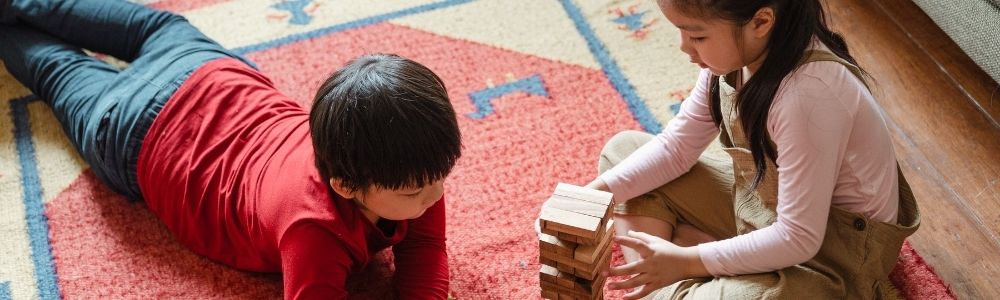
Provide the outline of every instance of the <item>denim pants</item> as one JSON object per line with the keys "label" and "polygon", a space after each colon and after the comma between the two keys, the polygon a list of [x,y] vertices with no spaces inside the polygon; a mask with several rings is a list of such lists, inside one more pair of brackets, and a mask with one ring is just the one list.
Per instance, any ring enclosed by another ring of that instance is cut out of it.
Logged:
{"label": "denim pants", "polygon": [[[230,57],[240,59],[252,66],[251,62],[223,48],[191,25],[181,16],[118,0],[5,0],[0,1],[0,58],[14,77],[50,106],[68,137],[97,177],[116,191],[133,200],[142,199],[137,182],[136,167],[139,151],[146,133],[159,112],[177,89],[192,72],[206,62],[219,58]],[[113,56],[131,64],[125,70],[119,70],[82,52],[81,48]]]}

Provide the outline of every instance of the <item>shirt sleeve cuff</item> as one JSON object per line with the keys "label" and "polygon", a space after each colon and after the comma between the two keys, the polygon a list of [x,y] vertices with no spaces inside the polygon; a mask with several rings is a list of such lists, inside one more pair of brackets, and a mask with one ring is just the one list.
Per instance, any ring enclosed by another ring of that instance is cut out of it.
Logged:
{"label": "shirt sleeve cuff", "polygon": [[613,198],[615,203],[621,203],[628,199],[623,199],[619,197],[621,190],[621,181],[618,179],[621,178],[618,174],[615,174],[614,169],[610,169],[597,177],[604,182],[608,187],[610,192],[614,195]]}
{"label": "shirt sleeve cuff", "polygon": [[710,242],[697,245],[698,253],[707,271],[712,275],[717,277],[720,276],[729,276],[733,275],[724,271],[724,268],[721,262],[721,255],[718,250],[718,242]]}

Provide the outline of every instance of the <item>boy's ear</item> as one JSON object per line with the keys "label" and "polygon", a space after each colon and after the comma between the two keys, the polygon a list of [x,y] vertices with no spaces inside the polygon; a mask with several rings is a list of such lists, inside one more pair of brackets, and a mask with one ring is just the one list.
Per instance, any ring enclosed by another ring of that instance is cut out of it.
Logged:
{"label": "boy's ear", "polygon": [[329,183],[334,192],[340,196],[346,199],[351,199],[355,198],[355,192],[347,188],[342,185],[342,181],[334,178],[329,179]]}
{"label": "boy's ear", "polygon": [[750,22],[753,31],[755,36],[759,38],[762,38],[768,35],[774,25],[775,17],[773,8],[769,7],[763,7],[756,13]]}

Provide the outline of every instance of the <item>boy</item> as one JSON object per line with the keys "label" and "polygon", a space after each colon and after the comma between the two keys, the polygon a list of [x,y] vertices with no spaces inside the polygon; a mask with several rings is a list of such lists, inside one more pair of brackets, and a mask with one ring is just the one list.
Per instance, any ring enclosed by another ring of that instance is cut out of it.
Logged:
{"label": "boy", "polygon": [[[98,178],[127,198],[144,201],[182,244],[212,260],[243,270],[259,272],[283,272],[285,299],[344,298],[346,275],[363,267],[376,251],[392,246],[395,257],[395,287],[406,298],[446,298],[449,278],[445,239],[443,182],[461,154],[460,136],[454,111],[441,80],[423,65],[394,55],[371,55],[358,58],[331,76],[320,88],[310,112],[275,89],[269,80],[244,59],[211,41],[180,16],[121,1],[85,0],[0,0],[0,57],[11,74],[49,104],[71,140]],[[122,72],[81,52],[81,46],[131,62]]]}

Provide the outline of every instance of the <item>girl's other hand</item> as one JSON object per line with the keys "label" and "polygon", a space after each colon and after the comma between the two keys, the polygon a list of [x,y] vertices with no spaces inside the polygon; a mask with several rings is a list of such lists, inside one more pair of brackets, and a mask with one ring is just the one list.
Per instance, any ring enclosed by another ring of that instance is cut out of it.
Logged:
{"label": "girl's other hand", "polygon": [[625,295],[624,299],[639,299],[648,295],[652,292],[684,279],[710,276],[701,261],[696,247],[681,247],[655,236],[641,232],[629,231],[627,236],[619,236],[614,239],[622,246],[630,248],[639,253],[640,259],[634,262],[610,268],[605,275],[612,276],[635,275],[626,280],[608,283],[608,288],[613,290],[639,288]]}
{"label": "girl's other hand", "polygon": [[[598,177],[583,187],[607,192],[612,192],[607,184],[603,180]],[[620,200],[613,196],[612,200],[612,204],[622,203],[624,200]]]}
{"label": "girl's other hand", "polygon": [[595,179],[586,185],[584,187],[596,190],[610,192],[610,188],[609,187],[604,181],[599,178],[595,178]]}

